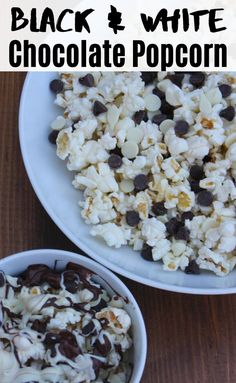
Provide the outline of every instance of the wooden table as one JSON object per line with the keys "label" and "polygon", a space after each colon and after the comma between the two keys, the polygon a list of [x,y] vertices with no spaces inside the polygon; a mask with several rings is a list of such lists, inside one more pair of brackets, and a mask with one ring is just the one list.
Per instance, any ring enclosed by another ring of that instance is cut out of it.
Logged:
{"label": "wooden table", "polygon": [[[127,285],[134,294],[142,310],[146,324],[148,336],[148,354],[146,367],[142,383],[236,383],[236,296],[209,297],[199,296],[191,296],[166,292],[150,288],[122,278]],[[21,157],[18,139],[18,106],[24,77],[24,73],[0,73],[0,196],[1,200],[0,207],[0,256],[3,257],[13,253],[28,249],[45,248],[55,248],[75,251],[78,249],[60,231],[45,212],[33,191],[26,174]]]}

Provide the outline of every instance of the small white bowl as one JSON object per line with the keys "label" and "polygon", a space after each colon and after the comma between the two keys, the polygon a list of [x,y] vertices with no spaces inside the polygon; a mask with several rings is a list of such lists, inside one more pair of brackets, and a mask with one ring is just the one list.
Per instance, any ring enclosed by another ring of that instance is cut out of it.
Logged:
{"label": "small white bowl", "polygon": [[141,312],[137,303],[133,296],[126,286],[113,273],[106,269],[104,267],[85,257],[74,253],[60,250],[51,250],[43,249],[41,250],[32,250],[9,256],[0,260],[0,270],[3,270],[7,274],[15,276],[24,271],[29,265],[38,263],[45,264],[52,268],[55,266],[55,262],[57,261],[57,269],[63,269],[68,262],[74,262],[89,269],[99,276],[100,276],[99,282],[108,292],[113,290],[121,296],[127,299],[127,304],[125,308],[131,317],[132,321],[132,333],[134,345],[133,371],[130,383],[139,383],[141,379],[146,361],[147,345],[147,340],[145,326]]}

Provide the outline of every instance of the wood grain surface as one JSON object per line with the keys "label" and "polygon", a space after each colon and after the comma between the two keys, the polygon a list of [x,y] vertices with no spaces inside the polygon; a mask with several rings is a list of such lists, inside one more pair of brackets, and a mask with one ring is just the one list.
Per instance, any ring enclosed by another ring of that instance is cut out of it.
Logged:
{"label": "wood grain surface", "polygon": [[[236,383],[236,296],[209,297],[188,295],[171,293],[153,289],[122,278],[135,296],[142,310],[146,324],[148,337],[148,354],[146,368],[141,382],[145,383]],[[19,251],[36,248],[57,248],[74,251],[78,250],[60,231],[47,215],[33,191],[26,174],[21,157],[18,138],[18,109],[21,90],[25,75],[21,73],[0,73],[0,199],[0,256],[3,257]]]}

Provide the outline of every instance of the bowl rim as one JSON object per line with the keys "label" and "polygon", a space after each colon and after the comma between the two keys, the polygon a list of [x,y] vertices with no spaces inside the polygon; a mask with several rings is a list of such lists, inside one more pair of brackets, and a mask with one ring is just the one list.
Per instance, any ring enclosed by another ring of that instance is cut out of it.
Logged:
{"label": "bowl rim", "polygon": [[152,280],[141,276],[135,275],[131,272],[103,258],[94,251],[90,249],[89,245],[82,243],[79,238],[70,231],[57,215],[44,197],[38,184],[27,155],[27,149],[25,144],[23,123],[25,102],[27,95],[27,90],[30,84],[31,78],[34,74],[34,72],[28,72],[25,79],[22,90],[20,99],[18,123],[19,127],[18,132],[21,151],[23,161],[28,177],[36,195],[46,212],[62,232],[80,249],[95,261],[116,273],[134,281],[148,286],[171,292],[198,295],[224,295],[236,293],[236,287],[218,288],[214,288],[179,286]]}
{"label": "bowl rim", "polygon": [[[136,300],[134,296],[125,284],[116,275],[106,268],[100,264],[89,258],[80,254],[64,250],[54,249],[33,249],[31,250],[23,251],[5,257],[0,260],[0,270],[4,269],[4,265],[10,263],[14,267],[14,263],[16,264],[22,259],[27,260],[29,265],[34,264],[33,257],[36,256],[42,256],[42,264],[47,264],[47,260],[43,258],[47,256],[49,259],[51,255],[62,257],[64,261],[68,257],[75,259],[74,262],[78,264],[88,268],[93,271],[102,278],[106,282],[107,275],[111,280],[116,282],[119,286],[128,300],[132,307],[131,312],[133,313],[133,317],[138,324],[139,330],[139,337],[141,340],[142,348],[142,352],[138,352],[139,357],[130,381],[132,383],[140,383],[144,370],[146,362],[147,354],[147,336],[145,324],[142,313]],[[112,283],[109,283],[112,289]],[[14,276],[14,270],[13,273]]]}

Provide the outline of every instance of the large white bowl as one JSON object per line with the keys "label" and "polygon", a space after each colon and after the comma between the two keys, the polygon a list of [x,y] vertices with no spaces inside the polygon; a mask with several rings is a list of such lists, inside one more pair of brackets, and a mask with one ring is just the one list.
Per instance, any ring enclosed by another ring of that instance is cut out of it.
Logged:
{"label": "large white bowl", "polygon": [[138,253],[127,247],[119,249],[109,248],[100,240],[89,235],[90,226],[86,225],[81,217],[78,205],[79,193],[71,185],[73,174],[66,169],[66,164],[56,157],[55,147],[48,142],[49,126],[55,116],[62,112],[59,108],[54,105],[54,96],[49,90],[49,82],[56,77],[56,73],[29,73],[27,77],[23,89],[20,106],[19,129],[21,149],[26,169],[31,182],[36,193],[42,204],[50,216],[67,237],[94,259],[114,271],[138,282],[155,287],[171,291],[195,294],[228,294],[236,292],[236,270],[224,279],[203,271],[200,276],[187,275],[180,271],[174,272],[163,271],[161,263],[152,263],[143,260]]}
{"label": "large white bowl", "polygon": [[23,272],[30,264],[45,264],[52,268],[55,266],[55,261],[57,261],[57,269],[59,270],[64,268],[68,262],[73,262],[89,269],[100,277],[98,281],[108,292],[112,293],[112,289],[121,296],[127,299],[126,309],[132,320],[132,332],[134,344],[134,351],[133,362],[134,366],[132,376],[130,383],[139,383],[142,376],[146,360],[147,346],[146,332],[144,323],[141,312],[138,305],[130,291],[126,287],[123,282],[119,280],[116,276],[104,267],[89,259],[83,256],[73,253],[60,250],[49,250],[44,249],[40,250],[33,250],[20,253],[4,258],[0,260],[0,270],[3,270],[7,274],[16,276]]}

